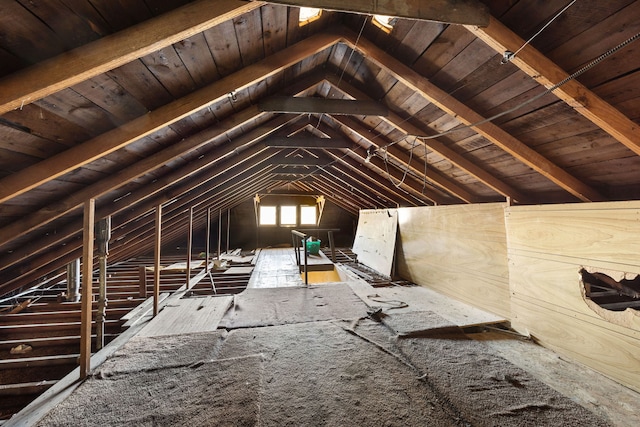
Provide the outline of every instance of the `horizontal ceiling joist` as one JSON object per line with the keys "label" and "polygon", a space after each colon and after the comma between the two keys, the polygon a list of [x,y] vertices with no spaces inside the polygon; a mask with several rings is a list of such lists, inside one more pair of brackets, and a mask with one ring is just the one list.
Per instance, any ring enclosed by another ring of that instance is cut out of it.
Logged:
{"label": "horizontal ceiling joist", "polygon": [[[552,92],[582,115],[640,156],[640,126],[579,82],[574,79],[568,81]],[[517,55],[511,58],[511,62],[542,85],[549,89],[568,78],[569,74],[539,51],[519,37],[495,18],[491,17],[489,26],[482,28],[470,25],[466,27],[470,32],[501,54],[507,51],[514,52],[518,51]]]}
{"label": "horizontal ceiling joist", "polygon": [[350,141],[345,139],[322,138],[311,136],[279,137],[275,137],[266,138],[263,142],[267,147],[278,148],[294,148],[317,149],[335,149],[348,148],[354,144]]}
{"label": "horizontal ceiling joist", "polygon": [[345,29],[339,32],[347,44],[353,49],[357,50],[375,64],[391,74],[409,88],[417,92],[443,111],[459,120],[465,125],[471,126],[475,131],[537,172],[541,174],[577,198],[583,201],[598,201],[605,200],[604,196],[598,191],[575,177],[493,123],[489,122],[484,122],[485,118],[455,98],[438,87],[409,67],[385,52],[363,37],[358,40],[357,35],[349,30]]}
{"label": "horizontal ceiling joist", "polygon": [[109,154],[180,120],[224,98],[231,92],[243,89],[269,77],[304,59],[333,45],[340,39],[338,35],[318,34],[293,45],[239,71],[175,101],[168,103],[157,109],[126,124],[19,171],[0,180],[0,203],[10,199],[86,164]]}
{"label": "horizontal ceiling joist", "polygon": [[299,156],[294,154],[289,156],[278,156],[273,158],[271,162],[275,165],[284,165],[307,166],[323,166],[329,163],[330,161],[327,157],[323,155],[318,157],[309,155]]}
{"label": "horizontal ceiling joist", "polygon": [[484,26],[489,23],[489,12],[487,6],[477,0],[405,0],[401,1],[385,0],[352,0],[348,1],[338,0],[268,0],[269,3],[274,3],[302,7],[313,7],[330,10],[371,15],[384,15],[419,20],[423,20],[456,24],[464,24]]}
{"label": "horizontal ceiling joist", "polygon": [[330,99],[311,97],[271,97],[257,103],[259,108],[262,112],[285,113],[314,114],[350,115],[367,116],[386,116],[389,112],[387,107],[377,102],[342,99]]}
{"label": "horizontal ceiling joist", "polygon": [[118,67],[213,27],[262,6],[263,2],[247,2],[239,0],[200,0],[100,39],[77,48],[0,80],[0,114],[13,110],[81,82]]}

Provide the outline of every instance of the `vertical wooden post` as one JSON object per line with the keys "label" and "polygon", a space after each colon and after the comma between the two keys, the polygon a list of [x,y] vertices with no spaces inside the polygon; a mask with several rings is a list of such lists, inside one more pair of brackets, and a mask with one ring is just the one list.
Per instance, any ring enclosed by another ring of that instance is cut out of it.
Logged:
{"label": "vertical wooden post", "polygon": [[209,269],[209,260],[210,244],[211,214],[211,208],[207,208],[207,217],[206,222],[207,220],[206,231],[206,243],[205,254],[206,252],[205,259],[205,268],[208,273]]}
{"label": "vertical wooden post", "polygon": [[218,227],[218,240],[217,255],[217,259],[220,260],[221,250],[221,230],[222,211],[220,208],[219,212]]}
{"label": "vertical wooden post", "polygon": [[139,296],[143,298],[147,298],[147,294],[146,273],[146,267],[142,265],[143,266],[139,266]]}
{"label": "vertical wooden post", "polygon": [[156,228],[155,231],[154,265],[154,281],[153,294],[154,298],[153,311],[155,317],[158,313],[159,307],[160,271],[161,243],[161,226],[162,206],[158,205],[156,208],[155,223]]}
{"label": "vertical wooden post", "polygon": [[226,248],[226,252],[229,253],[230,247],[229,248],[230,230],[230,209],[228,209],[227,212],[227,231]]}
{"label": "vertical wooden post", "polygon": [[92,287],[94,236],[95,210],[95,199],[88,199],[84,205],[83,234],[82,284],[81,295],[81,318],[80,379],[83,380],[88,376],[90,369],[91,347],[92,309],[92,302],[93,298]]}
{"label": "vertical wooden post", "polygon": [[190,207],[189,211],[188,220],[188,231],[187,254],[186,278],[187,287],[189,286],[191,270],[191,254],[192,250],[193,230],[193,207]]}
{"label": "vertical wooden post", "polygon": [[333,237],[333,232],[334,231],[330,230],[328,232],[328,237],[331,253],[331,258],[332,262],[336,263],[335,248]]}

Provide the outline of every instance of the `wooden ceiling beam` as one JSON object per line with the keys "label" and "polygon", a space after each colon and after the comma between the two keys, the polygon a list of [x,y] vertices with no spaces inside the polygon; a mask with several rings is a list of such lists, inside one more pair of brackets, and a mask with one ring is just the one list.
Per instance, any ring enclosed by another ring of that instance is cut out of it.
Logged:
{"label": "wooden ceiling beam", "polygon": [[40,185],[124,147],[133,142],[180,120],[201,109],[211,105],[227,96],[230,92],[244,89],[279,72],[300,61],[333,45],[340,39],[338,35],[320,34],[306,39],[205,87],[159,108],[124,125],[114,129],[85,142],[10,175],[0,180],[0,203],[4,202]]}
{"label": "wooden ceiling beam", "polygon": [[317,149],[335,149],[348,148],[354,143],[345,139],[325,138],[310,136],[274,137],[266,138],[263,142],[266,147],[281,148],[294,148]]}
{"label": "wooden ceiling beam", "polygon": [[401,1],[393,0],[353,0],[349,1],[337,0],[270,0],[266,2],[301,7],[311,7],[344,12],[372,15],[386,15],[417,20],[423,20],[455,24],[488,25],[489,19],[489,11],[487,6],[476,0],[405,0]]}
{"label": "wooden ceiling beam", "polygon": [[[614,107],[576,80],[570,80],[552,92],[579,113],[640,156],[640,126]],[[509,61],[548,89],[569,77],[568,73],[535,48],[528,44],[514,57]],[[495,18],[491,16],[489,26],[482,28],[470,25],[464,27],[488,45],[501,54],[507,51],[516,52],[526,42]]]}
{"label": "wooden ceiling beam", "polygon": [[187,5],[82,46],[4,78],[0,82],[0,114],[13,110],[118,67],[213,27],[262,6],[263,2],[246,2],[238,0],[201,0]]}
{"label": "wooden ceiling beam", "polygon": [[312,97],[284,97],[279,96],[272,97],[259,101],[258,106],[261,112],[283,113],[316,114],[348,115],[371,116],[384,116],[388,115],[389,111],[387,107],[377,102],[342,99],[331,99]]}
{"label": "wooden ceiling beam", "polygon": [[[429,139],[424,141],[427,146],[433,151],[437,153],[498,193],[520,203],[530,203],[531,199],[518,190],[495,177],[471,161],[465,158],[441,142],[434,139]],[[432,129],[419,127],[402,118],[391,111],[390,114],[381,119],[407,135],[430,135],[434,133]],[[370,99],[366,94],[348,83],[340,80],[340,86],[338,86],[339,79],[335,74],[327,73],[325,77],[326,81],[336,90],[348,96],[360,99]]]}
{"label": "wooden ceiling beam", "polygon": [[[339,32],[348,46],[357,50],[378,66],[390,73],[397,79],[409,88],[419,93],[443,111],[465,124],[469,125],[483,121],[484,117],[433,84],[429,80],[376,46],[368,40],[362,37],[356,42],[357,36],[350,30],[344,29]],[[595,189],[581,181],[493,123],[487,122],[472,127],[475,131],[519,160],[582,201],[602,201],[606,198]]]}
{"label": "wooden ceiling beam", "polygon": [[[348,186],[358,189],[360,186],[364,186],[362,194],[367,196],[371,193],[375,193],[382,200],[390,201],[396,206],[400,204],[399,199],[404,204],[415,207],[416,203],[403,197],[397,193],[392,192],[388,187],[381,185],[366,174],[362,177],[363,181],[352,179],[348,177],[348,171],[334,171],[334,168],[347,167],[336,164],[344,152],[344,149],[339,152],[327,150],[325,152],[331,162],[331,167],[308,169],[298,174],[299,176],[326,175],[330,175],[332,179],[337,180]],[[360,146],[331,128],[323,125],[321,129],[312,128],[317,135],[320,141],[330,141],[335,140],[348,141],[344,148],[354,148]],[[299,131],[306,129],[312,123],[308,123],[302,125]],[[283,169],[280,165],[274,172],[282,173]],[[336,175],[337,172],[343,174],[342,178]],[[379,204],[380,200],[375,201],[375,203]]]}

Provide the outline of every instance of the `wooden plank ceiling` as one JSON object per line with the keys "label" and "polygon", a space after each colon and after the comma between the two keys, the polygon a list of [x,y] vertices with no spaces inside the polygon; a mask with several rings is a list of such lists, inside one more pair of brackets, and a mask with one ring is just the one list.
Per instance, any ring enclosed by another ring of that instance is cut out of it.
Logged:
{"label": "wooden plank ceiling", "polygon": [[[390,31],[383,30],[369,15],[336,11],[342,2],[304,0],[298,4],[337,5],[306,24],[299,23],[299,8],[273,3],[232,0],[178,0],[113,2],[109,0],[6,0],[0,8],[0,295],[27,286],[81,255],[82,202],[96,197],[97,217],[112,216],[113,232],[110,259],[114,261],[150,251],[153,244],[154,207],[162,204],[165,242],[185,235],[187,210],[194,207],[195,227],[203,227],[207,210],[229,209],[259,194],[289,190],[323,196],[354,215],[364,208],[512,201],[523,204],[635,199],[640,198],[640,43],[629,43],[551,94],[548,89],[601,54],[640,33],[640,0],[582,0],[567,9],[520,51],[523,44],[563,9],[570,1],[492,0],[463,2],[489,13],[486,27],[460,16],[436,18],[469,25],[399,18]],[[296,103],[296,111],[272,112],[269,99],[292,97],[363,101],[369,112],[389,111],[378,117],[340,103],[338,115],[299,108],[322,108],[330,103]],[[504,50],[519,51],[510,62],[502,64]]]}

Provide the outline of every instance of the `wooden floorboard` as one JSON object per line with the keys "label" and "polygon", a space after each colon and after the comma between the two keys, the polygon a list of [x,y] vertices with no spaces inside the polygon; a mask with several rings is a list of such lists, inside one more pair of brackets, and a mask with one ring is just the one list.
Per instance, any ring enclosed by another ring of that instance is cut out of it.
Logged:
{"label": "wooden floorboard", "polygon": [[214,331],[218,328],[218,325],[223,316],[232,303],[234,297],[228,296],[223,296],[219,297],[204,297],[180,299],[167,305],[138,335],[146,337]]}

